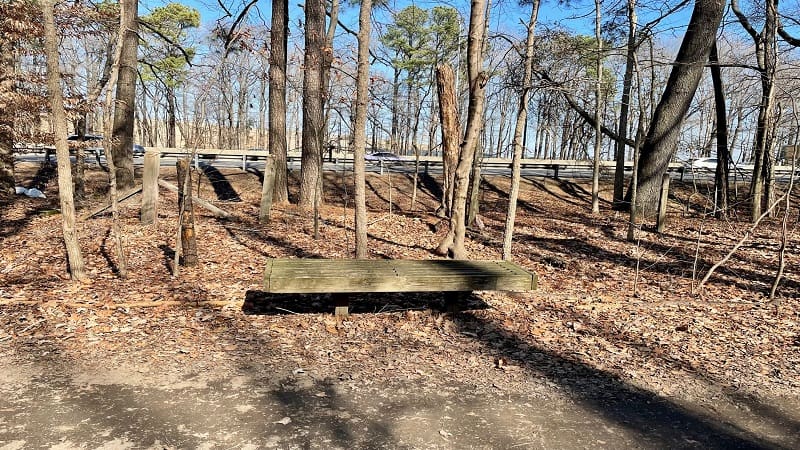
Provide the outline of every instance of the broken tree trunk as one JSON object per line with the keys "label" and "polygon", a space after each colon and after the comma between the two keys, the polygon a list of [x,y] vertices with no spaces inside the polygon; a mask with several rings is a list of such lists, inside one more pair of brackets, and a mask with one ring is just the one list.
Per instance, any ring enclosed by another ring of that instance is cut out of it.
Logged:
{"label": "broken tree trunk", "polygon": [[198,261],[197,252],[197,246],[194,225],[194,217],[191,190],[191,181],[190,158],[183,158],[177,161],[178,186],[180,227],[180,235],[181,249],[183,257],[183,265],[189,267],[196,266]]}

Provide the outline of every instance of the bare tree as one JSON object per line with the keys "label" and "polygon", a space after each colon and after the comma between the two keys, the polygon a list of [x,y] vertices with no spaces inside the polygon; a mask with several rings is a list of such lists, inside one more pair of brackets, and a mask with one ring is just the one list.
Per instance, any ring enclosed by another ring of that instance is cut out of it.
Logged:
{"label": "bare tree", "polygon": [[[15,183],[13,145],[14,141],[13,134],[14,122],[13,118],[14,110],[10,100],[5,100],[9,95],[0,97],[0,197],[5,194],[10,196],[14,194]],[[13,43],[0,38],[0,92],[7,93],[12,93],[15,89],[14,64],[14,54]]]}
{"label": "bare tree", "polygon": [[437,253],[450,256],[456,259],[463,259],[467,257],[465,246],[465,239],[466,229],[465,220],[467,193],[469,186],[469,177],[473,159],[478,144],[485,100],[485,86],[489,76],[483,69],[483,42],[485,38],[485,0],[471,0],[467,53],[467,70],[469,85],[469,98],[466,127],[455,177],[455,192],[449,230],[437,249]]}
{"label": "bare tree", "polygon": [[270,40],[269,93],[269,139],[270,153],[275,156],[275,173],[274,200],[279,203],[288,203],[287,168],[286,104],[286,81],[288,30],[288,0],[272,0],[272,24]]}
{"label": "bare tree", "polygon": [[67,122],[62,91],[59,64],[58,37],[55,26],[54,9],[54,0],[41,0],[41,6],[44,17],[45,43],[45,51],[47,62],[47,83],[49,94],[51,111],[55,135],[54,139],[56,148],[59,194],[62,218],[62,228],[70,274],[73,280],[82,280],[86,278],[85,267],[77,236],[73,186],[71,172],[71,168],[67,139]]}
{"label": "bare tree", "polygon": [[303,142],[300,195],[299,203],[301,207],[309,209],[321,200],[321,186],[322,154],[324,126],[324,93],[323,74],[325,35],[325,7],[324,0],[311,0],[306,2],[305,43],[303,90]]}
{"label": "bare tree", "polygon": [[772,167],[773,163],[771,151],[774,140],[773,130],[774,122],[775,92],[774,85],[777,62],[777,0],[765,0],[766,8],[762,30],[758,32],[754,29],[746,15],[741,10],[737,0],[732,0],[731,5],[734,12],[742,26],[753,39],[761,85],[761,97],[754,146],[754,166],[750,192],[752,198],[751,221],[755,222],[761,215],[761,211],[771,203],[772,177]]}
{"label": "bare tree", "polygon": [[459,135],[461,128],[459,122],[457,99],[455,91],[455,77],[453,69],[449,64],[440,64],[436,70],[439,101],[440,105],[439,112],[441,124],[443,168],[443,191],[440,212],[446,217],[450,217],[453,206],[455,175],[456,167],[459,160]]}
{"label": "bare tree", "polygon": [[527,36],[523,61],[524,73],[520,91],[517,115],[512,143],[513,147],[512,173],[511,186],[509,196],[509,204],[506,218],[502,256],[505,261],[511,259],[511,249],[521,174],[521,162],[523,151],[523,130],[527,121],[529,96],[533,75],[533,64],[535,37],[535,28],[537,23],[540,4],[540,0],[533,0],[531,13],[527,28]]}
{"label": "bare tree", "polygon": [[690,21],[677,55],[664,91],[653,116],[641,153],[641,157],[638,169],[638,191],[636,208],[647,213],[655,211],[657,207],[662,178],[676,149],[682,123],[692,100],[709,57],[713,43],[725,9],[725,3],[719,0],[696,0]]}
{"label": "bare tree", "polygon": [[134,184],[133,157],[132,153],[133,145],[134,118],[137,71],[138,27],[137,22],[138,0],[120,0],[120,8],[125,10],[123,16],[127,20],[119,25],[125,30],[125,37],[122,44],[118,82],[116,92],[116,105],[114,117],[114,145],[109,152],[114,161],[116,168],[116,177],[119,189],[124,190],[132,188]]}
{"label": "bare tree", "polygon": [[600,164],[602,140],[601,125],[601,114],[603,70],[601,22],[601,0],[595,0],[595,36],[597,49],[596,60],[595,103],[595,138],[593,167],[592,188],[592,213],[598,214],[600,212],[599,205],[599,184]]}
{"label": "bare tree", "polygon": [[714,193],[715,216],[718,218],[727,217],[730,152],[728,145],[728,125],[726,101],[716,41],[710,55],[710,68],[714,90],[714,100],[716,116],[717,165],[715,170]]}
{"label": "bare tree", "polygon": [[367,225],[365,195],[365,166],[366,128],[367,110],[369,99],[369,45],[371,29],[371,18],[372,0],[361,0],[359,16],[358,47],[357,76],[356,82],[357,88],[356,94],[355,121],[353,126],[355,196],[355,230],[356,258],[367,258]]}

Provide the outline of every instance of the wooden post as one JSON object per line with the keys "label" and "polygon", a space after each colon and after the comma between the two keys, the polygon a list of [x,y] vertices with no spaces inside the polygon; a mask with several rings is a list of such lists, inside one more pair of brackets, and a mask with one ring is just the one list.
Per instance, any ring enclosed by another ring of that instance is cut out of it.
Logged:
{"label": "wooden post", "polygon": [[349,314],[349,298],[348,294],[344,293],[336,293],[331,295],[334,303],[335,309],[334,313],[336,317],[347,317]]}
{"label": "wooden post", "polygon": [[659,205],[658,211],[657,228],[657,233],[663,233],[666,223],[666,216],[667,210],[670,180],[669,174],[664,174],[662,180]]}
{"label": "wooden post", "polygon": [[259,223],[268,223],[270,219],[270,211],[272,206],[276,171],[276,162],[274,156],[270,155],[266,159],[263,177],[262,194],[259,215]]}
{"label": "wooden post", "polygon": [[158,180],[160,164],[160,152],[152,150],[147,150],[144,157],[143,184],[142,189],[143,193],[140,214],[140,219],[141,223],[146,225],[155,223],[157,218],[158,196]]}

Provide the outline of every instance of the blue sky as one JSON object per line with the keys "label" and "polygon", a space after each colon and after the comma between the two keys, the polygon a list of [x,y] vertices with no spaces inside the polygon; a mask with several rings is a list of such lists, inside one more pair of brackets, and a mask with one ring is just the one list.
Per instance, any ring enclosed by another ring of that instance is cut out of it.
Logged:
{"label": "blue sky", "polygon": [[[572,0],[569,9],[552,0],[546,0],[542,3],[539,19],[540,26],[559,26],[579,33],[593,34],[594,2],[585,0]],[[524,29],[523,22],[528,19],[530,6],[519,6],[517,0],[493,0],[492,5],[490,30],[513,34],[522,33]],[[468,0],[462,0],[447,2],[422,0],[418,1],[398,0],[390,0],[388,10],[383,8],[374,11],[375,20],[388,23],[391,10],[399,10],[406,6],[413,4],[423,8],[429,8],[439,5],[450,5],[461,11],[466,23],[470,4]],[[181,2],[199,10],[205,27],[209,27],[225,13],[216,0],[185,0]],[[683,12],[668,21],[663,27],[671,30],[674,37],[679,36],[688,21],[691,8],[686,8]],[[352,29],[357,29],[357,20],[358,10],[357,6],[349,6],[347,0],[343,0],[340,20]],[[251,10],[251,20],[260,21],[259,17],[269,23],[271,4],[270,0],[260,0],[257,4],[258,12]],[[303,11],[297,5],[303,1],[290,0],[291,27],[296,27]],[[144,15],[153,8],[169,2],[165,0],[141,0],[140,5],[140,15]],[[235,14],[242,9],[245,2],[241,0],[220,0]],[[642,20],[648,20],[648,13],[642,8]],[[647,1],[647,6],[660,4],[656,1]]]}

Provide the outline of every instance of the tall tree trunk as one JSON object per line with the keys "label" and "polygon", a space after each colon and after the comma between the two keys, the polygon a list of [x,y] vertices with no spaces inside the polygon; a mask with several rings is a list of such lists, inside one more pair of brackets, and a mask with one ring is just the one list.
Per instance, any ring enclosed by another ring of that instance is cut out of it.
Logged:
{"label": "tall tree trunk", "polygon": [[633,76],[634,55],[636,51],[636,31],[637,23],[636,0],[628,0],[627,4],[628,18],[628,35],[626,47],[626,62],[623,80],[623,86],[620,109],[619,121],[617,133],[620,138],[615,142],[615,174],[613,200],[614,208],[618,210],[623,208],[624,200],[624,187],[625,183],[624,170],[626,147],[625,141],[627,138]]}
{"label": "tall tree trunk", "polygon": [[725,2],[718,0],[696,0],[692,15],[662,96],[654,112],[650,127],[642,149],[638,171],[638,191],[636,208],[647,214],[654,212],[657,207],[662,178],[675,151],[684,119],[695,93],[710,52],[725,9]]}
{"label": "tall tree trunk", "polygon": [[728,127],[725,94],[719,61],[716,41],[712,48],[709,61],[714,91],[714,97],[716,117],[716,132],[717,164],[715,172],[714,190],[715,196],[715,217],[720,218],[727,217],[728,203],[728,192],[730,156],[728,144]]}
{"label": "tall tree trunk", "polygon": [[172,148],[176,148],[176,99],[174,87],[166,87],[167,113],[166,133],[167,143],[166,147]]}
{"label": "tall tree trunk", "polygon": [[740,8],[737,0],[731,2],[734,13],[743,27],[754,41],[758,68],[762,90],[754,146],[754,167],[751,182],[750,193],[752,198],[751,221],[755,222],[769,205],[771,189],[772,156],[770,152],[772,147],[772,130],[774,119],[774,82],[777,63],[777,0],[765,0],[766,11],[763,28],[760,33],[755,30]]}
{"label": "tall tree trunk", "polygon": [[47,84],[54,127],[60,204],[61,208],[63,237],[67,253],[67,260],[72,280],[82,280],[86,278],[84,262],[78,240],[74,202],[74,196],[67,138],[67,122],[62,91],[59,64],[58,37],[56,32],[54,14],[54,0],[42,0],[41,5],[44,17],[45,41],[45,51],[47,62]]}
{"label": "tall tree trunk", "polygon": [[595,120],[595,138],[592,183],[592,214],[599,214],[600,210],[599,205],[599,186],[600,164],[602,142],[601,123],[602,113],[601,109],[602,99],[602,68],[603,70],[601,23],[601,0],[595,0],[595,35],[597,48],[597,52],[595,90],[595,112],[594,116]]}
{"label": "tall tree trunk", "polygon": [[523,142],[524,129],[527,119],[529,94],[531,89],[535,36],[535,29],[538,19],[540,0],[533,0],[531,13],[527,28],[527,35],[525,53],[523,62],[524,72],[522,85],[519,96],[517,113],[512,144],[513,148],[512,173],[511,186],[509,196],[509,202],[505,224],[502,256],[503,260],[511,260],[511,248],[516,215],[516,211],[521,173],[521,161],[523,154]]}
{"label": "tall tree trunk", "polygon": [[[324,48],[325,40],[325,7],[324,0],[310,0],[306,2],[305,47],[303,90],[303,145],[301,175],[300,198],[299,205],[303,208],[310,209],[317,201],[321,201],[321,182],[323,135],[324,131],[324,99],[323,66],[325,62]],[[316,193],[320,186],[320,196]]]}
{"label": "tall tree trunk", "polygon": [[288,203],[287,165],[286,96],[287,47],[288,37],[288,0],[273,0],[272,7],[272,19],[269,77],[270,82],[269,93],[269,139],[270,153],[275,156],[275,182],[273,198],[276,203]]}
{"label": "tall tree trunk", "polygon": [[[400,68],[394,68],[391,110],[392,108],[390,143],[390,150],[397,153],[398,148],[399,106],[399,89],[400,83],[399,79],[400,75]],[[373,151],[377,151],[377,149],[373,149]]]}
{"label": "tall tree trunk", "polygon": [[455,84],[455,77],[453,69],[449,64],[443,64],[438,66],[436,70],[439,101],[439,110],[441,126],[443,169],[443,189],[441,207],[441,213],[446,217],[450,217],[453,205],[455,173],[459,158],[459,139],[460,128],[456,94],[454,90]]}
{"label": "tall tree trunk", "polygon": [[359,16],[358,47],[358,54],[356,88],[356,99],[355,118],[353,126],[354,159],[355,197],[355,230],[356,258],[362,259],[367,257],[367,224],[365,194],[365,167],[366,127],[367,111],[369,99],[369,45],[371,29],[371,18],[372,0],[361,0]]}
{"label": "tall tree trunk", "polygon": [[471,5],[467,52],[467,70],[469,85],[469,98],[466,127],[463,141],[461,145],[460,156],[456,170],[454,198],[449,230],[437,249],[437,253],[450,256],[455,259],[465,259],[467,255],[465,247],[465,237],[466,231],[465,222],[466,204],[470,170],[479,139],[485,99],[485,85],[488,79],[488,75],[483,69],[482,56],[483,43],[485,38],[485,0],[472,0]]}
{"label": "tall tree trunk", "polygon": [[114,118],[114,144],[109,153],[114,160],[118,188],[123,191],[134,187],[133,148],[135,100],[137,71],[138,29],[138,0],[120,0],[120,8],[125,9],[126,22],[120,24],[125,30],[125,40],[121,43],[122,49],[116,95],[116,104]]}
{"label": "tall tree trunk", "polygon": [[[119,209],[117,183],[115,173],[114,158],[107,158],[109,169],[109,194],[111,207],[113,236],[116,243],[115,247],[117,259],[117,274],[123,279],[127,277],[127,261],[124,249],[124,237],[121,230],[119,218]],[[104,135],[103,144],[104,148],[112,148],[114,105],[111,89],[107,89],[103,105],[103,131]],[[121,44],[125,35],[125,29],[120,26],[118,32],[116,50],[109,57],[112,69],[109,76],[110,88],[117,84],[119,76],[119,64],[123,48]],[[120,13],[120,24],[125,22],[127,10],[122,9]],[[81,126],[81,135],[85,130],[85,122]]]}
{"label": "tall tree trunk", "polygon": [[[15,195],[15,181],[13,148],[14,140],[14,106],[10,99],[0,96],[0,198],[4,194],[10,196]],[[0,83],[0,92],[11,93],[16,90],[14,56],[14,45],[0,37]]]}

